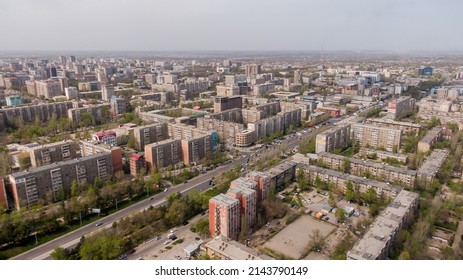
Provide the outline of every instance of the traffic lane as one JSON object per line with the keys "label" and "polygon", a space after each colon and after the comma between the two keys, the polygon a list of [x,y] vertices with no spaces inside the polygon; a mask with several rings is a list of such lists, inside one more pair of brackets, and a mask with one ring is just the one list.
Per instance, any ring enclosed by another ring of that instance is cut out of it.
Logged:
{"label": "traffic lane", "polygon": [[[103,218],[99,220],[106,226],[110,226],[113,222],[131,214],[132,212],[141,211],[151,206],[158,206],[165,202],[165,198],[172,193],[179,190],[182,193],[196,187],[204,190],[208,188],[204,183],[209,181],[212,177],[230,170],[237,164],[243,162],[242,157],[238,157],[230,163],[224,165],[192,179],[187,183],[170,189],[166,192],[163,192],[155,195],[153,200],[148,198]],[[82,236],[95,232],[99,228],[96,228],[94,223],[82,227],[76,230],[21,254],[11,259],[20,259],[29,260],[48,254],[40,259],[46,259],[55,248],[63,246],[70,243],[74,244],[78,242]]]}

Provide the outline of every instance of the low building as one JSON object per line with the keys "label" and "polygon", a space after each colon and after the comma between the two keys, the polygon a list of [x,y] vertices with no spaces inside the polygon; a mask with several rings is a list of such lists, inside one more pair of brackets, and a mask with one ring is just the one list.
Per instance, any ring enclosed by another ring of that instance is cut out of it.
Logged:
{"label": "low building", "polygon": [[407,228],[413,221],[414,214],[418,206],[419,194],[403,190],[402,190],[388,206],[380,214],[370,226],[368,231],[366,233],[354,246],[351,250],[347,252],[347,259],[352,260],[372,260],[387,259],[398,233],[403,229]]}
{"label": "low building", "polygon": [[375,156],[379,159],[384,160],[388,159],[392,159],[402,163],[407,163],[408,159],[408,156],[403,154],[398,153],[394,153],[386,151],[370,149],[362,148],[359,152],[360,155],[369,157],[374,156]]}
{"label": "low building", "polygon": [[224,260],[269,260],[273,259],[266,255],[260,254],[256,251],[236,241],[218,237],[213,239],[205,244],[204,243],[204,247],[208,255],[212,258],[218,258]]}

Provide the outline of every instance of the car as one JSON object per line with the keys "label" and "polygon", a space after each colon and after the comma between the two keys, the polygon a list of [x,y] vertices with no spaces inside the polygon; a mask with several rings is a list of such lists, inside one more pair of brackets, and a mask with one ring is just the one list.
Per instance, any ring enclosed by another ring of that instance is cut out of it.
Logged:
{"label": "car", "polygon": [[150,199],[150,201],[154,199],[154,197],[150,197],[149,201]]}
{"label": "car", "polygon": [[201,238],[199,237],[195,237],[196,242],[197,241],[201,240]]}
{"label": "car", "polygon": [[170,230],[170,233],[173,233],[177,231],[177,228],[174,228]]}
{"label": "car", "polygon": [[327,216],[323,218],[325,219],[323,220],[328,221],[329,219],[329,217]]}
{"label": "car", "polygon": [[270,223],[268,221],[265,226],[268,227],[269,227]]}
{"label": "car", "polygon": [[187,220],[183,222],[182,225],[185,226],[189,224],[189,222]]}
{"label": "car", "polygon": [[98,227],[104,224],[103,223],[103,222],[100,221],[96,223],[95,226]]}
{"label": "car", "polygon": [[166,242],[165,240],[163,244],[166,245],[170,243],[171,241],[171,239],[167,239]]}
{"label": "car", "polygon": [[165,190],[164,188],[164,192],[167,192],[168,191],[167,187]]}

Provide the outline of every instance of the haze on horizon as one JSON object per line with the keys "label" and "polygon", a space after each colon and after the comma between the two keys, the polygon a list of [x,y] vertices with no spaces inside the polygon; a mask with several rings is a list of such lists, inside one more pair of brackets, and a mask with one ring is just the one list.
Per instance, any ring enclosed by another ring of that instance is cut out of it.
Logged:
{"label": "haze on horizon", "polygon": [[463,39],[459,30],[461,24],[460,15],[463,8],[463,1],[453,0],[380,0],[376,1],[358,0],[284,0],[137,0],[81,0],[77,1],[61,0],[1,0],[0,25],[4,27],[0,36],[0,51],[47,51],[64,50],[87,51],[200,51],[208,50],[223,51],[310,51],[323,49],[327,51],[348,50],[421,51],[463,51]]}

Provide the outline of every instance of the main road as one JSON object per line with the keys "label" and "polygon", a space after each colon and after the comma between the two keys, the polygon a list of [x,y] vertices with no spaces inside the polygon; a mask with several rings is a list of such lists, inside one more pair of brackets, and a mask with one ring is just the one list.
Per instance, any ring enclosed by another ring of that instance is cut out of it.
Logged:
{"label": "main road", "polygon": [[[175,192],[179,192],[183,194],[193,189],[203,191],[210,188],[209,182],[211,178],[230,170],[238,164],[243,164],[248,160],[241,156],[239,156],[227,164],[219,166],[215,169],[200,175],[192,179],[187,182],[168,189],[168,191],[157,194],[151,197],[120,210],[97,221],[103,223],[101,227],[96,227],[94,222],[66,234],[14,257],[11,259],[23,260],[50,259],[50,255],[57,247],[68,248],[78,243],[82,236],[87,235],[105,228],[111,227],[113,223],[135,212],[141,211],[151,206],[157,207],[166,203],[166,197]],[[287,149],[290,151],[298,144],[299,140],[295,135],[283,141],[287,144]],[[303,137],[313,137],[319,132],[332,125],[327,125],[302,136]],[[265,152],[265,149],[261,149],[261,152]],[[243,152],[249,155],[251,152]]]}

